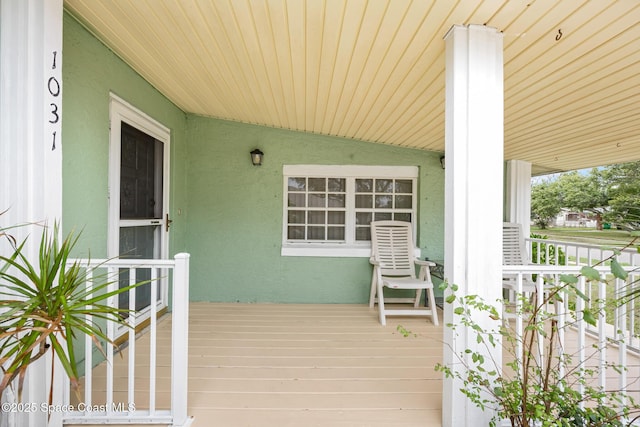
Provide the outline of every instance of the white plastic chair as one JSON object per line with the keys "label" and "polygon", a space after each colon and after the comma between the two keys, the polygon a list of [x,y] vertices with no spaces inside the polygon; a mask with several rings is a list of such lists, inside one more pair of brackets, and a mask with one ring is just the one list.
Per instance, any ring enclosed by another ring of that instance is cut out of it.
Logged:
{"label": "white plastic chair", "polygon": [[504,265],[526,265],[530,264],[526,248],[521,224],[515,223],[503,222],[503,261]]}
{"label": "white plastic chair", "polygon": [[[505,222],[503,225],[503,265],[527,265],[531,264],[527,250],[521,224]],[[516,290],[516,275],[506,275],[503,279],[503,287],[512,290]],[[526,276],[523,285],[524,291],[531,291],[535,290],[535,285],[529,276]]]}
{"label": "white plastic chair", "polygon": [[[375,303],[378,302],[380,324],[386,325],[386,315],[423,316],[431,316],[434,325],[438,325],[438,319],[429,267],[436,265],[432,262],[415,259],[411,223],[400,221],[373,221],[371,225],[372,251],[370,262],[373,266],[373,272],[370,297],[370,307],[374,307]],[[384,287],[395,289],[402,289],[415,290],[415,297],[407,298],[384,298]],[[413,309],[390,309],[386,307],[385,303],[413,303]],[[427,302],[426,307],[420,307],[420,299],[423,288],[427,294]],[[420,272],[416,278],[416,265],[420,266]]]}
{"label": "white plastic chair", "polygon": [[[527,265],[531,264],[527,250],[521,224],[505,222],[503,225],[503,265]],[[503,275],[503,287],[508,293],[508,299],[511,305],[515,304],[515,295],[517,291],[517,275]],[[523,275],[522,292],[526,294],[531,294],[535,292],[536,288],[535,284],[530,275]],[[505,318],[513,317],[514,313],[510,313],[505,310],[504,314]]]}

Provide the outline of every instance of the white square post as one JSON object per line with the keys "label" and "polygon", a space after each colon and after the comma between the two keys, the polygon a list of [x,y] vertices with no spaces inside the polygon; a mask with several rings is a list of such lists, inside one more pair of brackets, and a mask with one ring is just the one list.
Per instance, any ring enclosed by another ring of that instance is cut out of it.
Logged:
{"label": "white square post", "polygon": [[[446,114],[445,145],[447,161],[445,187],[445,278],[459,287],[458,295],[478,295],[491,304],[501,298],[503,191],[503,67],[502,34],[496,29],[480,25],[453,26],[445,36],[446,48]],[[443,391],[443,427],[488,425],[493,413],[479,410],[459,391],[462,386],[458,381],[445,379]],[[445,326],[444,364],[462,367],[457,356],[469,348],[477,352],[483,348],[476,343],[475,333],[459,324],[455,334]],[[445,303],[444,325],[454,322],[453,307]],[[486,329],[495,327],[488,315],[477,318]],[[491,355],[497,361],[501,360],[501,348]]]}
{"label": "white square post", "polygon": [[[63,10],[62,0],[0,0],[0,180],[2,187],[0,194],[0,212],[7,210],[0,218],[0,227],[33,222],[47,222],[51,225],[62,217],[62,149],[61,145],[62,93],[62,32]],[[50,354],[29,367],[22,401],[39,405],[47,402],[51,359]],[[31,262],[37,266],[38,247],[42,228],[38,226],[29,226],[10,230],[19,241],[30,235],[26,253]],[[46,411],[24,412],[13,414],[18,426],[47,426],[47,415]],[[6,254],[13,249],[4,241],[0,241],[0,252]],[[62,388],[61,376],[57,375],[54,386]],[[57,374],[62,371],[58,365]]]}
{"label": "white square post", "polygon": [[521,223],[524,236],[528,237],[530,233],[531,203],[531,163],[520,160],[509,160],[506,165],[506,189],[505,193],[506,199],[505,203],[506,219],[507,222]]}

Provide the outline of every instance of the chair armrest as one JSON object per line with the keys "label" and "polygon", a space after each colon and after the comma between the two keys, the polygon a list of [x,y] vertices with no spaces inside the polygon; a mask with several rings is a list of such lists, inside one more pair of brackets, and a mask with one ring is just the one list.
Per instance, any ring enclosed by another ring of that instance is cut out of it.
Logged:
{"label": "chair armrest", "polygon": [[379,266],[380,263],[373,257],[370,257],[369,261],[372,265],[377,266]]}
{"label": "chair armrest", "polygon": [[436,266],[436,264],[430,261],[415,259],[415,264],[420,266],[419,279],[424,281],[431,282],[431,276],[430,267],[432,267]]}
{"label": "chair armrest", "polygon": [[436,265],[436,263],[429,261],[417,259],[415,260],[415,264],[422,266],[435,267]]}

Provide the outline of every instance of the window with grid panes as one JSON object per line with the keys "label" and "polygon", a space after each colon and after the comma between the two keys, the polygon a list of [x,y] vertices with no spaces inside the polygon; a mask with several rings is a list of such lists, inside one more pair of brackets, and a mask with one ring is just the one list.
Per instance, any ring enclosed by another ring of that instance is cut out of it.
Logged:
{"label": "window with grid panes", "polygon": [[326,177],[287,177],[288,192],[287,231],[287,240],[296,241],[307,241],[320,242],[334,241],[345,242],[346,210],[346,178]]}
{"label": "window with grid panes", "polygon": [[282,255],[319,256],[368,256],[370,248],[370,221],[375,220],[398,220],[410,222],[415,226],[418,167],[394,166],[334,166],[312,165],[288,165],[283,167],[285,199]]}
{"label": "window with grid panes", "polygon": [[370,226],[370,221],[392,220],[412,222],[413,206],[413,181],[409,179],[377,178],[355,178],[355,212],[356,222],[355,239],[359,241],[371,241]]}

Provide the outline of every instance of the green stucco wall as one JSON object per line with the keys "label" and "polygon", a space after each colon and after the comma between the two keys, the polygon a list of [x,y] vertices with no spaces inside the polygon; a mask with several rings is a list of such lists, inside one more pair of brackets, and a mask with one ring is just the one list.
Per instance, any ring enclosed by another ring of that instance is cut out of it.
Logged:
{"label": "green stucco wall", "polygon": [[[188,174],[189,200],[187,212],[188,224],[187,240],[192,263],[191,278],[191,298],[196,300],[263,302],[361,303],[368,300],[371,268],[366,258],[286,257],[280,255],[282,236],[283,183],[282,168],[284,164],[413,165],[420,167],[419,186],[419,243],[424,255],[438,260],[443,258],[444,172],[440,165],[438,154],[337,138],[269,128],[193,116],[188,117]],[[265,152],[263,167],[252,166],[248,152],[257,147]]]}
{"label": "green stucco wall", "polygon": [[[439,163],[439,153],[435,153],[238,123],[185,114],[144,80],[71,17],[65,13],[63,55],[63,227],[66,232],[73,228],[83,229],[76,256],[106,257],[107,243],[109,119],[109,92],[114,93],[171,129],[171,213],[174,221],[171,233],[170,255],[183,251],[191,253],[191,300],[257,302],[362,303],[368,300],[371,269],[366,258],[281,257],[283,189],[282,166],[288,164],[419,165],[419,243],[424,257],[443,259],[444,172]],[[255,167],[250,164],[249,152],[257,146],[265,152],[264,166]]]}
{"label": "green stucco wall", "polygon": [[185,249],[186,223],[176,215],[177,207],[186,204],[185,143],[186,115],[142,78],[87,31],[73,18],[65,12],[63,24],[63,114],[62,127],[63,167],[63,229],[65,233],[73,229],[82,231],[81,239],[76,247],[76,256],[85,256],[90,254],[93,259],[107,257],[108,179],[109,128],[109,97],[112,92],[149,115],[171,130],[171,182],[172,216],[175,220],[170,240],[170,256]]}

